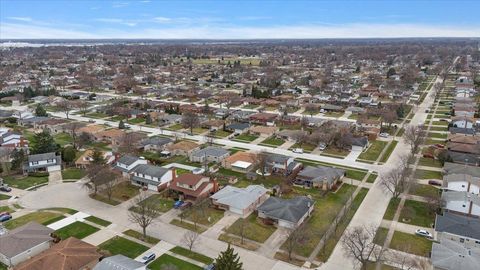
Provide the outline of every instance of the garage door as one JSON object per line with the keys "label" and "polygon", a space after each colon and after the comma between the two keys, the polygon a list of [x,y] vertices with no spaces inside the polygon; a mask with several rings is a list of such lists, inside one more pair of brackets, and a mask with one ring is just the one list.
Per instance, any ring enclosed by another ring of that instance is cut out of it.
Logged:
{"label": "garage door", "polygon": [[59,165],[54,165],[56,166],[51,166],[47,167],[47,170],[48,172],[59,171],[61,170],[61,166]]}

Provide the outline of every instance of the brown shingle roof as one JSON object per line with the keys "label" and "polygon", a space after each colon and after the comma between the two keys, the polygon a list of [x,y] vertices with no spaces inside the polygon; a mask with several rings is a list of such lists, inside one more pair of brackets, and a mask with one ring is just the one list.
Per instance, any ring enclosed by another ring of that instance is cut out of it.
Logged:
{"label": "brown shingle roof", "polygon": [[43,270],[47,269],[52,270],[78,270],[82,269],[86,266],[91,265],[98,261],[102,255],[97,252],[97,247],[82,241],[73,237],[71,237],[53,246],[49,249],[37,255],[15,267],[14,270]]}

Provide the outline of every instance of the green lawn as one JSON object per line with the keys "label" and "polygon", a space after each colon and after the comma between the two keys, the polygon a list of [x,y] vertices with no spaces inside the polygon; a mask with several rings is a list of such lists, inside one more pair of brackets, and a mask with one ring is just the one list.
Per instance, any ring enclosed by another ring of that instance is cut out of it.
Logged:
{"label": "green lawn", "polygon": [[154,270],[160,270],[167,269],[168,266],[172,265],[173,266],[177,268],[168,268],[168,269],[185,270],[202,270],[202,268],[198,266],[182,260],[167,254],[164,254],[158,258],[148,265],[149,269]]}
{"label": "green lawn", "polygon": [[79,179],[83,178],[86,174],[85,170],[77,168],[69,168],[62,171],[62,178],[65,179]]}
{"label": "green lawn", "polygon": [[253,141],[258,138],[258,136],[247,134],[243,134],[239,135],[233,138],[232,140],[246,141],[249,142]]}
{"label": "green lawn", "polygon": [[386,239],[388,233],[388,229],[381,227],[380,226],[377,230],[376,234],[374,238],[374,243],[377,243],[375,244],[384,246],[383,245]]}
{"label": "green lawn", "polygon": [[105,227],[109,226],[111,223],[111,222],[94,216],[90,216],[84,219],[86,220],[99,225]]}
{"label": "green lawn", "polygon": [[60,229],[55,232],[55,234],[63,240],[68,238],[70,237],[74,237],[80,239],[82,239],[98,231],[99,231],[99,229],[95,227],[88,224],[77,221]]}
{"label": "green lawn", "polygon": [[434,222],[435,218],[435,214],[430,211],[427,203],[411,200],[406,200],[403,208],[400,215],[399,221],[405,223],[425,227],[430,227]]}
{"label": "green lawn", "polygon": [[[332,220],[338,213],[355,189],[357,187],[346,184],[343,184],[341,188],[335,193],[329,192],[323,197],[317,189],[303,189],[294,187],[292,192],[283,196],[287,198],[295,197],[301,195],[310,195],[315,201],[315,209],[306,223],[306,230],[310,233],[309,236],[302,245],[296,248],[295,253],[304,257],[308,257],[320,240],[323,235],[330,225]],[[285,250],[285,245],[281,248]]]}
{"label": "green lawn", "polygon": [[0,194],[0,202],[2,200],[6,200],[10,199],[10,196],[5,194]]}
{"label": "green lawn", "polygon": [[183,126],[180,124],[175,124],[171,126],[165,129],[176,131],[183,129]]}
{"label": "green lawn", "polygon": [[448,122],[446,121],[434,121],[433,120],[432,125],[442,126],[446,126],[444,127],[448,126]]}
{"label": "green lawn", "polygon": [[[200,224],[207,226],[212,226],[224,216],[224,211],[216,209],[209,207],[205,207],[202,211],[198,211],[197,213],[198,217],[197,222]],[[193,222],[193,213],[194,213],[192,208],[185,210],[184,211],[187,220],[189,220]]]}
{"label": "green lawn", "polygon": [[17,178],[10,176],[5,176],[4,179],[4,183],[9,185],[11,187],[22,189],[26,189],[31,187],[37,185],[43,184],[48,182],[48,176],[42,176],[38,177],[34,176],[25,176],[27,177],[22,176],[18,178]]}
{"label": "green lawn", "polygon": [[216,138],[224,138],[232,134],[231,132],[225,131],[220,129],[212,133]]}
{"label": "green lawn", "polygon": [[267,225],[263,224],[260,220],[257,220],[256,214],[250,214],[246,219],[240,218],[235,221],[226,231],[227,232],[236,235],[240,237],[242,229],[242,222],[243,224],[244,237],[251,240],[262,243],[264,242],[275,232],[276,228],[271,225]]}
{"label": "green lawn", "polygon": [[198,233],[202,233],[206,231],[206,229],[202,227],[198,226],[195,228],[194,224],[193,224],[189,222],[183,221],[179,219],[174,219],[169,223],[171,224],[185,229],[198,232]]}
{"label": "green lawn", "polygon": [[174,200],[170,198],[166,198],[163,194],[155,194],[150,196],[144,201],[151,201],[157,205],[159,211],[164,213],[172,209],[175,202]]}
{"label": "green lawn", "polygon": [[323,151],[321,155],[324,155],[329,156],[329,155],[345,157],[346,156],[350,153],[350,151],[342,149],[338,149],[332,146],[329,146],[328,148]]}
{"label": "green lawn", "polygon": [[432,242],[424,237],[418,236],[397,231],[395,231],[392,240],[390,244],[390,248],[422,256],[429,257],[429,253],[431,252],[432,246]]}
{"label": "green lawn", "polygon": [[93,112],[86,114],[86,116],[92,118],[96,118],[101,119],[99,118],[104,118],[108,117],[108,115],[103,113],[97,112]]}
{"label": "green lawn", "polygon": [[271,136],[273,137],[270,137],[261,142],[260,145],[275,146],[279,146],[285,143],[286,142],[282,139],[278,138]]}
{"label": "green lawn", "polygon": [[128,118],[127,123],[135,125],[138,124],[145,122],[145,119],[143,118],[131,118],[133,119],[129,119]]}
{"label": "green lawn", "polygon": [[389,220],[393,220],[393,218],[400,202],[400,200],[401,199],[397,198],[398,199],[392,198],[389,203],[385,213],[383,219]]}
{"label": "green lawn", "polygon": [[128,257],[133,259],[140,255],[149,249],[145,246],[132,241],[122,237],[116,236],[99,245],[99,248],[103,250],[108,251],[110,255],[114,255],[121,254]]}
{"label": "green lawn", "polygon": [[73,139],[71,135],[67,133],[59,133],[55,135],[54,134],[54,139],[56,143],[63,147],[64,146],[69,144],[73,144]]}
{"label": "green lawn", "polygon": [[443,167],[440,161],[430,158],[421,157],[419,160],[419,161],[418,165],[422,166],[435,167],[439,168]]}
{"label": "green lawn", "polygon": [[427,136],[427,137],[434,138],[443,139],[447,139],[447,134],[445,133],[439,133],[429,132]]}
{"label": "green lawn", "polygon": [[[198,135],[198,134],[202,134],[208,131],[209,131],[209,129],[201,128],[193,128],[193,134]],[[188,130],[189,133],[190,131],[190,129],[186,129]]]}
{"label": "green lawn", "polygon": [[304,152],[309,153],[313,151],[316,147],[317,146],[312,144],[306,143],[302,143],[301,145],[297,143],[296,143],[289,148],[291,150],[292,150],[296,148],[300,148],[303,149]]}
{"label": "green lawn", "polygon": [[205,264],[207,265],[212,263],[215,260],[209,257],[195,252],[179,246],[177,246],[169,250],[172,252],[183,256],[194,260]]}
{"label": "green lawn", "polygon": [[387,144],[387,142],[385,141],[381,141],[377,140],[373,142],[372,142],[369,148],[365,151],[360,154],[358,158],[360,159],[367,160],[375,161],[383,150]]}
{"label": "green lawn", "polygon": [[374,183],[378,176],[377,174],[370,174],[366,181],[368,183]]}
{"label": "green lawn", "polygon": [[352,179],[361,181],[366,176],[367,172],[361,171],[351,170],[347,170],[346,175],[347,178],[351,178]]}
{"label": "green lawn", "polygon": [[139,187],[137,186],[132,185],[129,181],[125,181],[118,184],[114,186],[113,191],[112,198],[113,198],[120,201],[126,201],[134,197],[139,194]]}
{"label": "green lawn", "polygon": [[41,210],[46,210],[57,211],[65,214],[69,214],[72,215],[78,212],[79,211],[70,208],[58,207],[53,207],[49,208],[45,208]]}
{"label": "green lawn", "polygon": [[414,177],[418,179],[442,179],[443,177],[441,172],[439,171],[433,171],[417,169],[415,172],[415,173]]}
{"label": "green lawn", "polygon": [[140,240],[150,244],[155,245],[160,242],[160,240],[154,237],[152,237],[147,235],[145,239],[143,235],[143,234],[137,231],[133,230],[129,229],[131,230],[124,231],[123,234]]}
{"label": "green lawn", "polygon": [[433,197],[440,196],[440,189],[430,185],[417,184],[410,189],[410,194],[426,197]]}
{"label": "green lawn", "polygon": [[4,223],[5,228],[11,230],[18,227],[26,224],[32,221],[34,221],[41,224],[47,225],[59,220],[65,217],[62,214],[49,212],[39,211],[40,212],[35,212],[24,215],[10,220]]}
{"label": "green lawn", "polygon": [[387,162],[391,154],[394,150],[396,146],[398,143],[398,141],[394,140],[388,145],[388,147],[384,154],[380,160],[380,162],[384,162],[383,163]]}

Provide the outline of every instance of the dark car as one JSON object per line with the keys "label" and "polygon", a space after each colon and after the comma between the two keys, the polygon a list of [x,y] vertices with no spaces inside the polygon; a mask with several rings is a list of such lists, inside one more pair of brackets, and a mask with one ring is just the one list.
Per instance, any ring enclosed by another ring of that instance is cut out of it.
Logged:
{"label": "dark car", "polygon": [[434,180],[429,180],[428,183],[430,185],[437,186],[441,186],[443,185],[439,182]]}
{"label": "dark car", "polygon": [[0,186],[0,191],[6,192],[10,192],[13,190],[9,187],[4,185],[2,186]]}
{"label": "dark car", "polygon": [[179,200],[175,202],[173,208],[178,209],[183,203],[183,201]]}
{"label": "dark car", "polygon": [[0,222],[4,222],[9,220],[13,217],[10,215],[2,215],[4,216],[0,216]]}
{"label": "dark car", "polygon": [[10,213],[8,212],[1,212],[0,215],[0,217],[6,215],[10,215]]}
{"label": "dark car", "polygon": [[215,265],[214,264],[210,264],[206,266],[202,269],[207,270],[215,270]]}
{"label": "dark car", "polygon": [[193,204],[190,202],[184,202],[184,204],[183,202],[179,208],[183,210],[188,208]]}

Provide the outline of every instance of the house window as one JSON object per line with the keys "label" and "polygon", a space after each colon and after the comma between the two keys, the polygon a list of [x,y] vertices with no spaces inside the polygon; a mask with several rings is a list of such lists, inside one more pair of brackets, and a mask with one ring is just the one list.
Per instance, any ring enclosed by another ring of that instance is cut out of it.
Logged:
{"label": "house window", "polygon": [[461,206],[465,208],[467,206],[464,204]]}
{"label": "house window", "polygon": [[464,243],[465,239],[464,238],[460,238],[460,243]]}
{"label": "house window", "polygon": [[466,187],[464,186],[466,185],[462,185],[462,188]]}
{"label": "house window", "polygon": [[480,244],[480,241],[475,241],[475,244]]}
{"label": "house window", "polygon": [[34,161],[33,163],[32,161],[32,165],[38,165],[40,163],[38,161]]}

